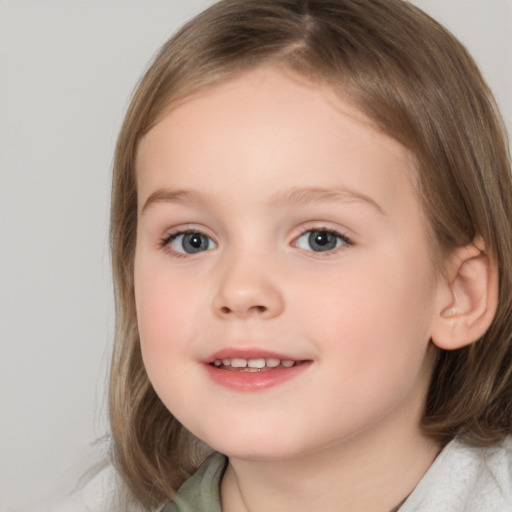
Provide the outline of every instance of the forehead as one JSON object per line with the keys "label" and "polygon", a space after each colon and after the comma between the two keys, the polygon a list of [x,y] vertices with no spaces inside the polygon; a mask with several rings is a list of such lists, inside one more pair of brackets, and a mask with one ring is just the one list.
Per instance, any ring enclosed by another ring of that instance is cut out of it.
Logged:
{"label": "forehead", "polygon": [[261,66],[204,89],[182,101],[168,112],[140,141],[137,156],[137,170],[139,192],[144,192],[141,187],[151,186],[151,176],[157,177],[159,170],[172,171],[174,178],[199,176],[214,186],[219,175],[215,170],[218,162],[230,159],[241,174],[260,177],[265,173],[271,175],[277,165],[304,167],[305,159],[309,163],[313,180],[316,169],[333,164],[332,160],[344,153],[345,165],[350,165],[350,157],[364,154],[367,166],[378,167],[383,155],[396,162],[397,168],[407,162],[408,171],[413,168],[413,158],[402,145],[382,132],[357,108],[339,93],[324,83],[314,83],[296,74],[269,66]]}

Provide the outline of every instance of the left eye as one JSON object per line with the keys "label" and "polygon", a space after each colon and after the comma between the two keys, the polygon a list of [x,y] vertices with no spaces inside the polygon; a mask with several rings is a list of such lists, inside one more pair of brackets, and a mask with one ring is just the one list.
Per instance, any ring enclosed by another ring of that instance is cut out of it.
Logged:
{"label": "left eye", "polygon": [[309,251],[320,252],[324,252],[331,251],[341,246],[350,243],[347,237],[339,233],[328,230],[309,230],[303,234],[297,239],[296,246]]}
{"label": "left eye", "polygon": [[179,253],[192,254],[216,248],[216,243],[209,237],[201,233],[195,232],[188,232],[186,233],[179,233],[172,236],[168,242],[169,247],[173,250]]}

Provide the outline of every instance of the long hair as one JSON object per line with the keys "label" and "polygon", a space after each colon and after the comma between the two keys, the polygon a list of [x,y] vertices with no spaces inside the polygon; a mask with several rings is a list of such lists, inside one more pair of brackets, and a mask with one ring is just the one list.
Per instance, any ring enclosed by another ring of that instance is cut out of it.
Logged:
{"label": "long hair", "polygon": [[327,84],[350,100],[382,130],[409,149],[415,159],[415,182],[427,220],[438,261],[456,248],[469,244],[479,235],[499,268],[499,304],[494,322],[480,341],[455,351],[439,351],[423,416],[423,428],[428,434],[442,440],[458,435],[471,444],[487,445],[512,432],[512,188],[507,138],[493,98],[476,65],[463,46],[445,29],[413,5],[400,0],[221,0],[193,19],[165,44],[142,79],[130,105],[118,139],[114,167],[111,215],[111,244],[116,301],[116,334],[110,381],[110,418],[117,466],[135,496],[146,507],[156,506],[171,497],[204,456],[204,447],[166,409],[151,386],[142,361],[134,303],[133,269],[137,218],[136,157],[139,140],[178,103],[199,90],[267,62],[283,66],[312,81]]}

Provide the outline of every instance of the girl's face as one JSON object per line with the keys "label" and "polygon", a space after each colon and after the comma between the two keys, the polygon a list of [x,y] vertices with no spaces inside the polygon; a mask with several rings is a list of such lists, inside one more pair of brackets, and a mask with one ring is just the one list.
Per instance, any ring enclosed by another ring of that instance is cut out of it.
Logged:
{"label": "girl's face", "polygon": [[419,434],[419,423],[432,364],[429,338],[438,314],[439,291],[430,257],[431,249],[421,208],[412,185],[412,157],[400,144],[381,133],[355,108],[326,87],[317,86],[271,67],[260,67],[194,96],[170,112],[141,142],[138,159],[139,214],[135,263],[135,296],[142,351],[149,378],[162,401],[182,424],[212,447],[231,456],[252,459],[284,459],[369,438],[380,441]]}

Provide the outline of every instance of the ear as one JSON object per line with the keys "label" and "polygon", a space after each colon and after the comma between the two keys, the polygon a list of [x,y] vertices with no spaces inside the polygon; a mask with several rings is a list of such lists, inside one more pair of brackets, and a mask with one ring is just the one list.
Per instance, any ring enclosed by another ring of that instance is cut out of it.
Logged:
{"label": "ear", "polygon": [[432,341],[438,347],[447,350],[454,350],[470,344],[478,340],[484,334],[491,324],[496,312],[498,299],[498,271],[495,263],[486,250],[484,241],[478,238],[472,244],[458,249],[449,257],[446,264],[445,281],[439,283],[438,288],[434,323],[431,335]]}

